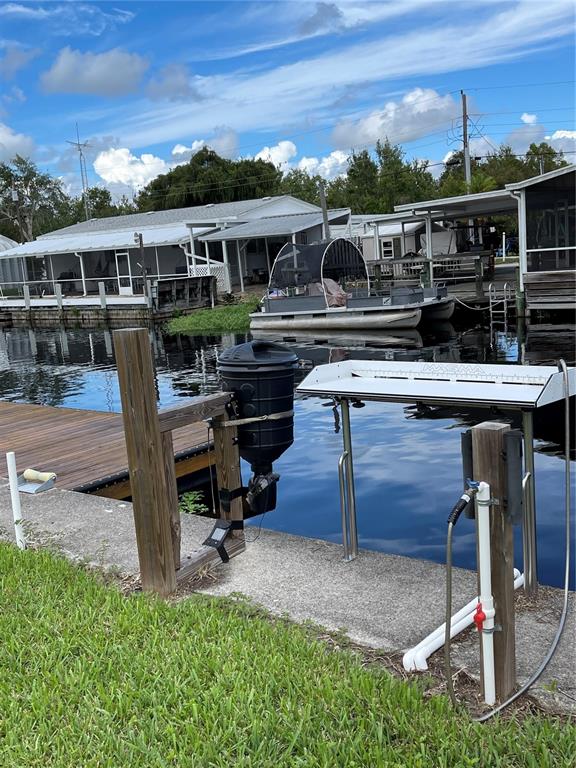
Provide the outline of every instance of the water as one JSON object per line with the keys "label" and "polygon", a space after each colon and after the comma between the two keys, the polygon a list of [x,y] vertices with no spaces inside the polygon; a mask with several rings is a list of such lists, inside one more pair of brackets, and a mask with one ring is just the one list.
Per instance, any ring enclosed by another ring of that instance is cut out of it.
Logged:
{"label": "water", "polygon": [[[444,562],[447,513],[461,492],[460,432],[468,425],[486,419],[486,411],[423,410],[396,404],[368,403],[364,409],[351,409],[360,547]],[[120,410],[120,399],[110,332],[101,330],[35,331],[13,329],[0,331],[0,399],[115,412]],[[299,399],[295,402],[295,443],[274,466],[281,476],[277,510],[250,522],[270,529],[341,542],[337,463],[342,447],[341,434],[335,434],[333,412],[316,399]],[[481,327],[456,328],[444,323],[426,336],[411,332],[373,341],[336,339],[329,342],[308,338],[285,342],[296,350],[302,361],[301,378],[315,364],[353,357],[360,358],[514,363],[530,359],[530,337],[519,341],[514,332],[491,335]],[[166,406],[219,389],[215,359],[220,349],[246,340],[244,334],[215,337],[172,337],[156,332],[150,334],[157,371],[158,406]],[[563,579],[563,463],[561,459],[562,415],[536,423],[537,448],[536,461],[538,520],[539,577],[543,583],[560,586]],[[475,532],[473,522],[462,518],[455,532],[454,559],[457,566],[475,567]],[[542,349],[553,359],[563,354],[573,363],[571,348],[556,350],[538,335],[538,362],[546,362]],[[517,562],[521,565],[521,537],[517,529],[516,544]]]}

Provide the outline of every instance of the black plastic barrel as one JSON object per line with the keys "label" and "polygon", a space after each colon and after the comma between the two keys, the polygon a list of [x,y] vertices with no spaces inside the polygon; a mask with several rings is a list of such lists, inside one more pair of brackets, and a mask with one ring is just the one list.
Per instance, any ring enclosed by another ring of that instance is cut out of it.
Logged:
{"label": "black plastic barrel", "polygon": [[273,462],[281,456],[293,442],[293,419],[294,373],[299,359],[291,350],[279,344],[260,340],[256,340],[224,350],[218,360],[218,368],[222,382],[222,390],[234,392],[239,408],[238,419],[287,413],[290,414],[279,419],[257,421],[238,427],[239,451],[242,458],[249,462],[255,475],[271,472]]}

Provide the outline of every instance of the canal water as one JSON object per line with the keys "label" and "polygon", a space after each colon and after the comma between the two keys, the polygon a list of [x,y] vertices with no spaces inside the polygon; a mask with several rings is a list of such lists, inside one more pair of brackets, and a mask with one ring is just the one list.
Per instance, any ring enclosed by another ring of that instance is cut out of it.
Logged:
{"label": "canal water", "polygon": [[[467,426],[487,419],[486,412],[421,409],[394,404],[367,403],[363,409],[351,409],[360,547],[443,562],[445,557],[446,517],[462,490],[460,434]],[[0,329],[0,399],[114,412],[121,410],[111,333],[107,331]],[[462,328],[444,322],[423,335],[415,331],[369,338],[274,338],[293,348],[301,359],[300,379],[315,365],[351,358],[442,361],[449,362],[553,363],[561,354],[574,365],[573,337],[547,328],[540,334],[518,336],[512,328],[491,333],[487,328],[470,323]],[[337,464],[342,448],[341,434],[335,432],[334,412],[317,399],[297,398],[295,405],[295,443],[274,466],[280,474],[277,509],[249,524],[334,542],[341,541]],[[536,423],[537,451],[536,456],[539,575],[541,582],[559,587],[563,582],[564,516],[563,414],[559,413]],[[215,360],[220,350],[251,337],[242,334],[213,337],[172,336],[156,331],[150,333],[157,371],[158,406],[185,403],[185,399],[219,389]],[[455,532],[454,559],[458,566],[475,568],[475,534],[473,521],[462,519]],[[516,559],[521,566],[521,535],[516,531]]]}

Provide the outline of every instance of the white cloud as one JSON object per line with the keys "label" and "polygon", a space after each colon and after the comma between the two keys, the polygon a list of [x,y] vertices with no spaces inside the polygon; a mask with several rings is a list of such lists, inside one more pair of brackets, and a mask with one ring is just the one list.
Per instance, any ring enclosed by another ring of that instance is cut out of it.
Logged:
{"label": "white cloud", "polygon": [[13,103],[24,103],[26,100],[26,96],[22,89],[17,86],[13,85],[10,90],[2,95],[1,97],[4,102],[8,104]]}
{"label": "white cloud", "polygon": [[52,33],[61,36],[71,36],[84,35],[98,36],[108,29],[114,29],[121,24],[131,21],[136,15],[130,11],[114,8],[107,12],[98,6],[79,2],[57,3],[35,6],[27,4],[11,2],[0,5],[0,17],[11,18],[28,22],[41,22],[44,27],[48,26]]}
{"label": "white cloud", "polygon": [[[336,48],[320,49],[312,56],[302,56],[295,62],[256,71],[241,69],[231,73],[215,75],[202,80],[203,109],[191,110],[188,105],[167,104],[154,109],[128,110],[110,115],[116,132],[121,124],[123,140],[130,146],[137,147],[165,141],[175,141],[184,135],[204,135],[215,125],[234,120],[233,127],[238,131],[285,129],[288,115],[293,125],[307,117],[313,117],[318,125],[329,125],[334,120],[333,103],[348,89],[363,93],[371,85],[406,77],[429,76],[462,70],[464,60],[467,71],[487,66],[520,60],[539,48],[568,39],[572,29],[573,9],[570,3],[551,0],[545,3],[519,2],[512,4],[490,3],[472,1],[470,10],[463,19],[452,17],[443,24],[431,25],[417,20],[396,34],[378,35],[351,44],[343,37]],[[476,19],[474,11],[477,7],[483,10]],[[350,116],[351,122],[358,120],[358,116]],[[459,45],[446,44],[456,39]]]}
{"label": "white cloud", "polygon": [[521,116],[520,118],[523,123],[530,125],[535,124],[537,121],[537,115],[524,112]]}
{"label": "white cloud", "polygon": [[179,143],[174,146],[171,151],[171,155],[176,158],[180,162],[185,162],[188,160],[206,144],[204,140],[196,140],[192,142],[191,146],[187,146]]}
{"label": "white cloud", "polygon": [[290,160],[297,155],[297,150],[296,146],[292,141],[286,140],[282,140],[272,147],[266,146],[255,155],[255,159],[260,159],[271,162],[281,170],[285,170],[289,165]]}
{"label": "white cloud", "polygon": [[214,129],[213,136],[205,141],[206,145],[210,147],[222,157],[227,158],[233,158],[237,156],[238,152],[238,135],[235,130],[227,126],[219,126]]}
{"label": "white cloud", "polygon": [[29,63],[33,59],[39,55],[40,49],[26,47],[16,42],[10,41],[0,42],[0,49],[4,49],[4,54],[0,59],[0,78],[11,79],[18,71]]}
{"label": "white cloud", "polygon": [[6,124],[0,122],[0,161],[10,161],[17,155],[27,156],[31,155],[34,150],[34,142],[32,138],[23,134],[17,133]]}
{"label": "white cloud", "polygon": [[554,149],[568,153],[566,159],[568,162],[572,163],[576,162],[576,156],[574,153],[576,150],[576,130],[561,130],[563,129],[554,131],[551,135],[545,137],[545,139]]}
{"label": "white cloud", "polygon": [[340,150],[335,150],[328,155],[322,158],[314,157],[302,157],[297,164],[298,168],[305,171],[311,175],[318,174],[327,179],[332,179],[346,172],[348,165],[348,155]]}
{"label": "white cloud", "polygon": [[158,77],[150,81],[147,88],[147,95],[153,100],[180,101],[196,101],[202,98],[197,87],[191,83],[191,77],[185,65],[174,63],[163,68],[160,72]]}
{"label": "white cloud", "polygon": [[544,140],[545,134],[545,130],[543,126],[537,123],[525,124],[514,130],[506,136],[504,143],[512,148],[515,153],[524,154],[532,143],[538,144]]}
{"label": "white cloud", "polygon": [[141,56],[123,51],[117,48],[103,53],[81,52],[67,47],[61,50],[50,70],[42,74],[41,81],[45,90],[52,93],[78,93],[105,96],[119,96],[136,90],[149,63]]}
{"label": "white cloud", "polygon": [[451,95],[442,96],[432,89],[415,88],[404,96],[400,101],[390,101],[385,104],[383,109],[374,111],[368,116],[356,121],[343,121],[337,124],[333,132],[333,142],[340,147],[352,147],[374,144],[378,139],[383,140],[389,138],[392,143],[411,141],[427,134],[440,126],[449,127],[449,122],[459,114],[460,108]]}
{"label": "white cloud", "polygon": [[99,153],[94,162],[94,169],[101,178],[109,184],[120,184],[129,186],[135,189],[143,187],[157,176],[170,170],[170,165],[160,158],[151,154],[145,153],[139,156],[132,154],[128,148],[112,148]]}

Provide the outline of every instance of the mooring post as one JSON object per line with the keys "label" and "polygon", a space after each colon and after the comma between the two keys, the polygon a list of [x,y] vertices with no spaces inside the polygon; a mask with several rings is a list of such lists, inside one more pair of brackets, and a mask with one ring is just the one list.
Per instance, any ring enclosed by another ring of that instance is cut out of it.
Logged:
{"label": "mooring post", "polygon": [[166,595],[174,591],[176,584],[174,553],[170,522],[173,495],[167,484],[165,455],[157,409],[153,363],[147,329],[120,329],[113,334],[120,389],[133,504],[133,508],[141,578],[143,589]]}
{"label": "mooring post", "polygon": [[107,304],[105,283],[101,281],[98,284],[98,289],[101,308],[103,310],[107,310]]}
{"label": "mooring post", "polygon": [[240,459],[237,432],[237,428],[232,426],[224,427],[223,422],[227,419],[226,415],[213,419],[214,452],[217,482],[220,496],[220,513],[223,518],[237,522],[244,520],[243,507],[243,499],[241,495],[236,496],[228,501],[221,491],[232,492],[240,488],[242,484],[240,466]]}
{"label": "mooring post", "polygon": [[504,435],[511,429],[508,424],[493,422],[484,422],[472,428],[473,478],[477,481],[489,483],[492,497],[490,535],[492,587],[495,608],[494,657],[496,685],[496,696],[502,701],[509,697],[516,685],[515,650],[514,575],[513,527],[506,513],[507,478],[504,449]]}

